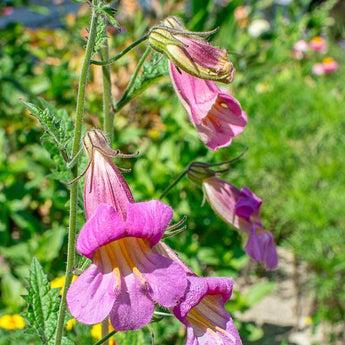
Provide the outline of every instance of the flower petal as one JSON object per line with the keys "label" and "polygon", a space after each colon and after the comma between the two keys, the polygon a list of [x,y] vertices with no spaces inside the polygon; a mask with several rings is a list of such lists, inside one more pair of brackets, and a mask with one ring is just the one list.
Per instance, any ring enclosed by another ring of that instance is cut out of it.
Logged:
{"label": "flower petal", "polygon": [[154,310],[154,303],[139,278],[134,274],[129,274],[121,281],[121,293],[116,300],[110,313],[110,319],[114,329],[122,331],[139,329],[149,323],[152,317]]}
{"label": "flower petal", "polygon": [[277,266],[278,262],[278,258],[276,248],[274,242],[272,233],[267,230],[259,229],[253,229],[251,234],[246,245],[245,250],[248,255],[254,259],[266,264],[267,269],[273,269]]}
{"label": "flower petal", "polygon": [[247,121],[246,113],[242,109],[240,103],[233,97],[221,91],[213,81],[208,81],[194,77],[186,73],[179,71],[174,65],[170,63],[170,76],[179,99],[186,110],[192,123],[196,128],[201,139],[210,149],[214,150],[229,145],[233,137],[241,133],[245,128]]}
{"label": "flower petal", "polygon": [[174,313],[178,319],[179,319],[183,322],[190,310],[200,303],[201,300],[207,295],[218,295],[221,297],[223,306],[230,298],[232,293],[233,282],[232,278],[213,277],[201,278],[196,276],[188,277],[189,285],[183,301],[176,307],[174,309]]}
{"label": "flower petal", "polygon": [[128,204],[126,225],[128,236],[144,238],[148,239],[153,247],[158,242],[172,219],[173,213],[171,207],[157,200],[151,200],[151,201]]}
{"label": "flower petal", "polygon": [[112,271],[102,272],[100,267],[92,263],[71,285],[67,293],[67,304],[72,315],[79,321],[86,324],[95,324],[103,321],[109,313],[117,296],[117,291],[114,290],[115,282],[115,277]]}
{"label": "flower petal", "polygon": [[91,259],[95,251],[104,245],[121,238],[126,235],[124,223],[111,205],[101,204],[94,215],[87,221],[81,231],[77,241],[77,250],[83,255]]}
{"label": "flower petal", "polygon": [[144,263],[145,267],[142,266],[138,267],[140,271],[148,282],[150,286],[150,294],[153,300],[165,307],[174,307],[183,296],[187,287],[187,280],[185,271],[181,266],[170,259],[158,254],[153,253],[148,257],[148,261]]}
{"label": "flower petal", "polygon": [[121,173],[112,162],[111,159],[103,155],[96,149],[93,152],[93,161],[86,174],[84,194],[85,208],[87,219],[91,218],[93,214],[97,211],[98,207],[101,203],[112,205],[123,220],[126,218],[126,214],[127,204],[134,201],[132,194],[124,178]]}

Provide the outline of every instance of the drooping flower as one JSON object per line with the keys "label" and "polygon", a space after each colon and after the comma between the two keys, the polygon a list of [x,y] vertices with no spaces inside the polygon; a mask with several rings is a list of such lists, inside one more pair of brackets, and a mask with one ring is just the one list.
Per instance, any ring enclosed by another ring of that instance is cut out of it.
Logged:
{"label": "drooping flower", "polygon": [[82,229],[77,242],[77,250],[83,255],[93,260],[90,267],[85,270],[70,287],[67,293],[67,302],[71,313],[78,321],[88,324],[95,324],[101,322],[108,316],[114,328],[118,330],[133,330],[144,326],[150,321],[154,310],[154,301],[165,307],[174,307],[184,294],[187,286],[186,274],[180,265],[152,250],[153,246],[159,242],[172,217],[172,211],[170,207],[156,200],[146,202],[136,203],[128,203],[124,221],[111,205],[101,204],[94,215],[87,222]]}
{"label": "drooping flower", "polygon": [[173,310],[174,314],[180,321],[186,325],[187,329],[187,338],[186,345],[241,345],[242,343],[238,333],[229,314],[224,307],[225,303],[230,299],[232,291],[233,282],[231,278],[203,278],[191,275],[188,279],[189,285],[186,293],[183,299]]}
{"label": "drooping flower", "polygon": [[89,163],[86,170],[86,175],[84,195],[85,209],[88,220],[96,211],[99,205],[103,203],[113,206],[122,219],[126,218],[127,203],[133,203],[134,199],[127,183],[119,170],[112,161],[111,158],[118,156],[121,157],[131,157],[135,155],[122,155],[119,151],[115,151],[110,148],[104,135],[100,130],[93,130],[86,133],[83,139],[84,148],[89,158]]}
{"label": "drooping flower", "polygon": [[226,50],[217,49],[206,42],[202,37],[210,34],[216,31],[206,32],[192,32],[187,30],[179,19],[175,17],[168,17],[158,26],[152,28],[149,34],[148,42],[153,49],[165,55],[175,65],[182,70],[196,77],[209,80],[219,81],[225,83],[229,83],[233,80],[234,70],[232,63],[229,61]]}
{"label": "drooping flower", "polygon": [[242,345],[241,340],[229,314],[224,308],[224,304],[228,301],[231,296],[233,283],[232,278],[212,277],[214,278],[202,278],[197,276],[179,257],[165,242],[160,242],[153,248],[156,252],[170,258],[184,269],[187,275],[188,285],[185,295],[180,301],[172,310],[175,315],[187,328],[187,340],[186,345]]}
{"label": "drooping flower", "polygon": [[170,62],[170,76],[179,99],[189,115],[190,120],[197,130],[200,138],[206,145],[206,146],[212,150],[227,146],[231,143],[233,137],[241,133],[244,129],[247,122],[247,117],[240,104],[235,98],[226,93],[221,91],[213,81],[208,81],[198,78],[192,76],[187,73],[180,71]]}
{"label": "drooping flower", "polygon": [[245,248],[246,253],[255,260],[265,263],[268,269],[272,269],[276,267],[278,262],[277,253],[272,233],[264,229],[261,221],[259,217],[259,210],[263,201],[246,187],[244,187],[240,190],[234,186],[222,180],[215,176],[212,176],[203,180],[202,184],[205,196],[207,200],[213,209],[225,222],[239,230],[243,231],[249,234],[248,241]]}

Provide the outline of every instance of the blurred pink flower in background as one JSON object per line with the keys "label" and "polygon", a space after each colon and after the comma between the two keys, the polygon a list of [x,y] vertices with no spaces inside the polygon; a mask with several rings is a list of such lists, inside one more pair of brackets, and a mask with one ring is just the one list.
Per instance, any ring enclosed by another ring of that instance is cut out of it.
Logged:
{"label": "blurred pink flower in background", "polygon": [[324,71],[327,75],[327,73],[331,73],[337,70],[339,66],[338,65],[338,64],[334,59],[330,57],[326,57],[322,62],[323,67],[324,69]]}
{"label": "blurred pink flower in background", "polygon": [[337,62],[332,58],[330,57],[326,57],[321,63],[317,63],[313,65],[312,69],[312,73],[315,75],[322,75],[331,73],[337,70],[339,66]]}
{"label": "blurred pink flower in background", "polygon": [[5,7],[2,12],[2,15],[7,16],[11,15],[12,14],[14,10],[13,7]]}
{"label": "blurred pink flower in background", "polygon": [[327,43],[325,39],[319,36],[315,36],[309,43],[310,50],[311,49],[315,51],[318,51],[322,53],[326,53],[327,51]]}
{"label": "blurred pink flower in background", "polygon": [[309,45],[308,44],[305,40],[301,39],[294,44],[292,56],[296,59],[299,60],[303,59],[306,55],[306,53],[309,49]]}

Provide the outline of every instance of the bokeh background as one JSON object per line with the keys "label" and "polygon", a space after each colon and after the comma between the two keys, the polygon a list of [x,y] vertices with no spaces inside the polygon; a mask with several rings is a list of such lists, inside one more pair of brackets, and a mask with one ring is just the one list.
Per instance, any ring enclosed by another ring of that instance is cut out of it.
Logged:
{"label": "bokeh background", "polygon": [[[190,30],[205,31],[219,26],[220,30],[211,37],[212,44],[226,49],[236,69],[235,81],[227,89],[239,100],[249,119],[245,131],[228,147],[213,153],[204,147],[178,101],[168,77],[163,78],[116,114],[114,146],[125,153],[141,152],[137,159],[115,161],[119,167],[133,169],[125,175],[137,201],[155,198],[193,161],[217,162],[234,158],[248,147],[248,151],[223,178],[239,188],[247,186],[264,200],[261,212],[263,224],[274,234],[281,260],[277,271],[265,272],[262,266],[249,260],[243,250],[246,238],[221,221],[203,199],[202,191],[185,178],[163,199],[175,209],[175,222],[187,215],[187,230],[167,241],[199,275],[235,277],[235,291],[227,307],[233,316],[245,344],[293,345],[344,344],[345,338],[345,197],[344,150],[345,112],[344,108],[345,52],[345,1],[275,0],[209,0],[197,1],[122,0],[111,4],[117,9],[116,18],[121,27],[120,33],[109,25],[108,31],[110,51],[112,57],[170,14],[180,16]],[[41,138],[44,132],[38,121],[26,111],[19,98],[36,104],[43,98],[70,119],[74,118],[78,77],[86,41],[89,12],[88,3],[80,5],[68,0],[1,0],[0,6],[0,344],[39,344],[35,337],[23,333],[24,321],[18,316],[25,308],[25,283],[32,257],[37,256],[54,287],[58,286],[64,273],[68,219],[68,187],[64,182],[57,152],[42,145]],[[92,66],[87,87],[85,129],[102,128],[102,76],[100,66]],[[112,95],[117,101],[125,89],[145,48],[143,44],[112,65]],[[184,327],[170,317],[153,324],[156,344],[184,344]],[[97,340],[97,332],[86,326],[71,324],[66,333],[77,344],[94,344]],[[151,343],[150,331],[146,328],[132,337],[137,344]],[[265,320],[266,303],[271,304],[272,321]],[[321,67],[336,61],[337,66],[325,74]],[[120,334],[114,337],[118,344],[131,344]],[[322,49],[313,50],[313,42],[324,44]],[[79,216],[79,228],[84,223],[82,207]],[[282,289],[286,281],[291,282],[288,293]],[[291,309],[290,319],[284,312],[284,305]]]}

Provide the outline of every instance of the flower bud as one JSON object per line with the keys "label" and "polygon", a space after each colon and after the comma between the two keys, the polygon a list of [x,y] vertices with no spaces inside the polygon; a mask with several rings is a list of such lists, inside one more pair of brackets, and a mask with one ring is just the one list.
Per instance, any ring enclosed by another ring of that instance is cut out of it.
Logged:
{"label": "flower bud", "polygon": [[232,64],[229,60],[227,55],[227,51],[215,48],[208,44],[203,37],[204,36],[214,33],[216,30],[208,32],[192,32],[187,30],[179,19],[175,17],[168,17],[158,26],[151,29],[148,40],[151,47],[155,50],[167,56],[169,60],[179,68],[193,76],[203,79],[218,81],[225,83],[230,83],[233,79],[235,71]]}

